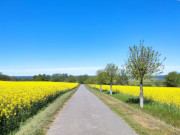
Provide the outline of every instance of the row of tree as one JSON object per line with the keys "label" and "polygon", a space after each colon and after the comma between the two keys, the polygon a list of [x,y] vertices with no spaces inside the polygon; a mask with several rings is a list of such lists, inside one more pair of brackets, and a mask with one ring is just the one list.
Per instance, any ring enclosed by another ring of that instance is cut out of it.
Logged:
{"label": "row of tree", "polygon": [[[66,82],[77,82],[82,84],[85,83],[97,83],[101,85],[104,84],[110,84],[110,94],[112,94],[112,85],[114,84],[114,80],[116,80],[116,84],[117,83],[124,85],[128,85],[128,76],[133,78],[139,80],[140,84],[140,107],[143,108],[143,80],[149,78],[151,78],[158,75],[162,73],[163,69],[164,69],[163,62],[166,58],[165,57],[162,61],[160,58],[161,54],[157,51],[153,50],[152,47],[146,47],[143,45],[145,41],[141,42],[140,40],[140,46],[138,46],[134,45],[133,47],[129,47],[129,56],[124,65],[119,69],[116,65],[112,63],[108,64],[107,65],[104,69],[100,70],[97,71],[97,76],[95,77],[89,77],[86,75],[75,77],[71,75],[69,76],[66,74],[53,74],[52,76],[48,75],[42,75],[34,76],[33,79],[35,81],[45,81]],[[178,73],[174,72],[169,74],[166,77],[166,82],[168,86],[176,86],[179,82],[180,78]],[[175,84],[174,82],[175,79]]]}
{"label": "row of tree", "polygon": [[[100,70],[97,71],[97,75],[96,80],[97,78],[97,83],[101,85],[109,81],[110,85],[110,94],[112,94],[112,86],[115,79],[120,81],[121,84],[125,84],[128,83],[128,76],[139,80],[140,84],[140,107],[143,108],[143,80],[148,78],[156,76],[162,73],[163,69],[164,69],[163,62],[166,58],[165,58],[161,61],[160,57],[161,55],[160,53],[152,49],[152,47],[146,47],[142,44],[144,44],[144,40],[142,43],[140,40],[140,46],[138,46],[134,45],[133,47],[129,47],[129,56],[124,65],[124,66],[121,67],[121,70],[118,69],[118,65],[117,67],[116,65],[111,63],[107,65],[104,69]],[[100,90],[101,92],[101,87]]]}
{"label": "row of tree", "polygon": [[12,76],[5,75],[0,72],[0,80],[3,81],[17,81],[18,79],[16,77]]}
{"label": "row of tree", "polygon": [[77,76],[69,75],[65,73],[59,74],[59,73],[51,75],[41,74],[33,76],[32,79],[30,77],[24,78],[18,78],[14,76],[11,76],[5,75],[0,72],[0,80],[3,81],[46,81],[61,82],[77,82],[81,84],[84,84],[87,79],[90,78],[88,75],[83,75]]}
{"label": "row of tree", "polygon": [[[158,76],[158,75],[163,73],[164,65],[162,64],[166,58],[165,57],[162,61],[160,58],[161,54],[158,52],[152,49],[152,47],[146,47],[143,45],[144,41],[142,43],[140,40],[140,46],[138,46],[134,45],[133,47],[129,47],[129,56],[125,64],[120,69],[114,64],[113,63],[107,64],[105,68],[97,71],[97,76],[94,78],[90,78],[86,81],[88,81],[91,83],[96,83],[100,84],[100,91],[102,90],[101,87],[102,84],[110,84],[110,94],[112,94],[112,84],[113,86],[115,79],[117,84],[118,83],[122,85],[128,85],[128,83],[129,77],[133,77],[135,79],[139,80],[140,84],[140,107],[143,108],[143,80],[146,79]],[[180,83],[180,73],[174,72],[170,72],[169,74],[165,76],[166,82],[165,82],[168,87],[177,87]]]}
{"label": "row of tree", "polygon": [[85,83],[85,81],[90,77],[87,75],[83,75],[77,76],[69,75],[64,73],[62,74],[53,74],[52,76],[44,74],[43,75],[39,74],[38,76],[33,76],[33,81],[46,81],[61,82],[77,82],[81,84]]}
{"label": "row of tree", "polygon": [[[96,76],[90,77],[86,78],[88,79],[83,83],[88,84],[106,84],[108,85],[112,82],[107,78],[109,78],[107,73],[104,69],[100,69],[102,70],[98,70],[96,73]],[[128,85],[129,83],[129,77],[126,72],[125,70],[121,69],[120,70],[118,69],[117,73],[114,77],[113,80],[113,84],[118,85]],[[107,65],[109,65],[109,66],[113,63]]]}

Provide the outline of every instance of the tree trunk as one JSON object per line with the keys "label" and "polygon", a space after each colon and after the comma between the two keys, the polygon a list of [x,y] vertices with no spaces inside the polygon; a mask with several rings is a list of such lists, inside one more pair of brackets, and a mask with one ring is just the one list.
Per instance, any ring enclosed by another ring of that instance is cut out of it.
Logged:
{"label": "tree trunk", "polygon": [[100,85],[100,93],[102,90],[102,85]]}
{"label": "tree trunk", "polygon": [[143,80],[141,78],[140,87],[140,107],[143,108]]}
{"label": "tree trunk", "polygon": [[112,82],[110,85],[110,95],[112,95]]}

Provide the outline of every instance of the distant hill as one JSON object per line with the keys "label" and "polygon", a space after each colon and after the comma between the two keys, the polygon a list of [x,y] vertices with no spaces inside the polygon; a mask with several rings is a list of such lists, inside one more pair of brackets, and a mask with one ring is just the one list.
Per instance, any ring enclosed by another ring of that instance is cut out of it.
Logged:
{"label": "distant hill", "polygon": [[25,79],[23,78],[29,79],[33,79],[33,76],[16,76],[17,79]]}
{"label": "distant hill", "polygon": [[157,79],[165,79],[165,75],[160,75],[155,78]]}

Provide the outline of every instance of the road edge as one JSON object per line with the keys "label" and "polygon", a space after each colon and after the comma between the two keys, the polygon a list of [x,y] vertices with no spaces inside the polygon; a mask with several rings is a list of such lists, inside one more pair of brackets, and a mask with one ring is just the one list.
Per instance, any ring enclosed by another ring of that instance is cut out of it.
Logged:
{"label": "road edge", "polygon": [[38,114],[30,118],[24,123],[23,124],[18,131],[15,131],[10,134],[23,135],[45,135],[48,130],[56,117],[56,116],[62,109],[74,94],[78,89],[80,85],[77,86],[77,87],[67,92],[62,95],[61,95],[46,107],[40,110]]}
{"label": "road edge", "polygon": [[[107,94],[102,93],[89,87],[90,86],[85,85],[86,88],[95,95],[102,101],[115,113],[131,127],[137,134],[144,135],[151,134],[155,135],[174,134],[180,134],[180,130],[169,125],[139,110],[117,99]],[[135,120],[133,117],[129,117],[135,113],[136,114],[138,115],[133,115],[138,117]]]}

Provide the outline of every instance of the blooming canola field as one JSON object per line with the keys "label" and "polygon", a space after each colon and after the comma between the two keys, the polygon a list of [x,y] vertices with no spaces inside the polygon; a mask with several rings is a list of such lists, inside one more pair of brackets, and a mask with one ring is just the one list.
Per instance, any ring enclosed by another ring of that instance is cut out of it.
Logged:
{"label": "blooming canola field", "polygon": [[[174,105],[180,108],[180,88],[170,87],[143,87],[143,93],[145,98],[150,99],[156,102],[158,102],[162,104]],[[139,96],[140,92],[140,87],[138,86],[125,86],[113,85],[112,87],[112,91],[115,92],[117,92],[133,96]],[[105,90],[110,91],[110,85],[102,85],[102,89]],[[88,86],[94,87],[100,89],[100,85],[97,85],[93,84]]]}
{"label": "blooming canola field", "polygon": [[[72,89],[78,86],[78,83],[73,83],[53,82],[10,82],[0,81],[0,126],[7,125],[8,123],[8,119],[18,121],[29,115],[33,114],[33,111],[35,111],[42,107],[50,101],[54,100],[57,96],[68,90]],[[18,117],[17,119],[15,118]]]}

